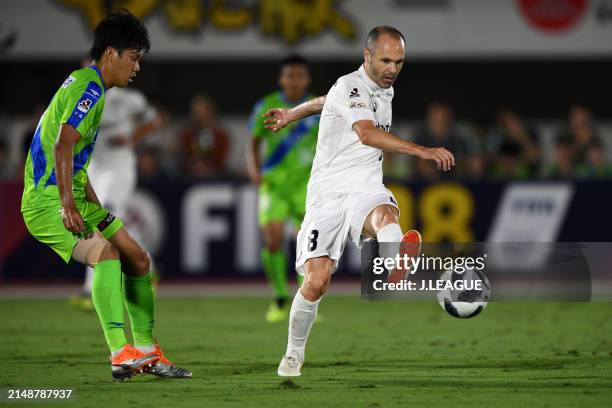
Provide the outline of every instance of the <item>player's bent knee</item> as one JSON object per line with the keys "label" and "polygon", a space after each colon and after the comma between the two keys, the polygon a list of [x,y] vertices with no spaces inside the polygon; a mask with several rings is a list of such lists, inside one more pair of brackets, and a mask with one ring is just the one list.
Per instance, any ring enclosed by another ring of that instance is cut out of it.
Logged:
{"label": "player's bent knee", "polygon": [[305,298],[310,301],[315,301],[322,297],[327,290],[329,286],[330,281],[333,268],[333,262],[329,257],[312,258],[306,262],[305,267],[306,272],[303,286],[302,287],[302,293]]}
{"label": "player's bent knee", "polygon": [[130,266],[123,271],[135,276],[143,276],[149,273],[151,265],[150,256],[146,250],[142,249],[135,255],[133,255],[129,258],[127,264]]}
{"label": "player's bent knee", "polygon": [[137,268],[139,272],[143,275],[148,273],[150,270],[151,261],[150,260],[150,256],[147,251],[143,250],[139,257],[139,258],[137,262]]}
{"label": "player's bent knee", "polygon": [[399,224],[399,219],[396,208],[389,205],[381,205],[372,210],[364,223],[364,232],[367,237],[374,238],[380,229],[390,224]]}
{"label": "player's bent knee", "polygon": [[391,211],[389,211],[383,216],[382,220],[381,225],[384,226],[391,224],[399,224],[399,219],[397,215]]}
{"label": "player's bent knee", "polygon": [[272,223],[265,226],[263,232],[264,245],[267,250],[271,252],[275,252],[281,250],[284,242],[283,229],[283,225],[280,226],[276,224]]}
{"label": "player's bent knee", "polygon": [[381,228],[382,227],[388,225],[388,224],[399,223],[399,218],[393,208],[387,205],[383,206],[380,212],[379,224]]}
{"label": "player's bent knee", "polygon": [[305,286],[306,292],[315,299],[307,299],[310,300],[314,300],[318,299],[323,296],[327,290],[329,286],[329,279],[325,279],[324,277],[320,276],[313,276],[306,280],[307,284]]}

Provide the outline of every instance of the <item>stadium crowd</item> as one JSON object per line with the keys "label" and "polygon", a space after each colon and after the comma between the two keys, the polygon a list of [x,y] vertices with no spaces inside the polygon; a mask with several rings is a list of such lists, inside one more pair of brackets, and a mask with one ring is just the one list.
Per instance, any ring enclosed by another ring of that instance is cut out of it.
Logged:
{"label": "stadium crowd", "polygon": [[[467,181],[490,180],[585,180],[612,179],[612,161],[605,137],[589,108],[582,105],[570,106],[566,121],[539,123],[528,121],[516,110],[504,108],[499,110],[492,120],[469,121],[457,120],[452,106],[444,102],[434,101],[429,104],[422,123],[407,121],[402,129],[393,129],[397,135],[428,147],[443,146],[454,153],[457,165],[452,172],[435,172],[434,164],[410,157],[386,154],[384,163],[386,176],[398,180],[417,180],[434,181],[440,179]],[[189,102],[189,114],[177,115],[161,106],[156,106],[161,123],[160,128],[137,145],[139,181],[143,183],[158,181],[189,180],[194,181],[215,178],[242,177],[246,174],[243,152],[250,136],[246,122],[241,123],[242,134],[236,135],[226,128],[213,99],[206,95],[197,93]],[[0,180],[18,180],[22,178],[24,161],[37,123],[43,109],[39,105],[28,120],[1,121],[6,124],[0,132]],[[544,127],[548,137],[543,136]]]}

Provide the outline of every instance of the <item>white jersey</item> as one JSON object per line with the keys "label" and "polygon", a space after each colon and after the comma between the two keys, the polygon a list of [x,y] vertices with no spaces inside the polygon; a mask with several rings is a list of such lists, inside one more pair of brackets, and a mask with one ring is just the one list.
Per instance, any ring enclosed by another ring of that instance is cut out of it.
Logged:
{"label": "white jersey", "polygon": [[117,172],[119,177],[126,172],[136,172],[136,158],[132,145],[118,145],[113,143],[113,139],[119,136],[131,137],[137,126],[144,122],[152,120],[155,116],[155,111],[148,103],[144,95],[139,91],[132,89],[114,87],[106,92],[106,96],[103,117],[97,139],[94,153],[89,168],[89,173],[95,177],[95,172],[106,171]]}
{"label": "white jersey", "polygon": [[316,151],[308,187],[308,201],[321,194],[379,190],[382,186],[382,153],[380,149],[364,145],[352,128],[353,123],[362,120],[370,120],[380,129],[387,131],[391,129],[393,88],[384,89],[371,80],[362,65],[358,70],[339,78],[327,94],[320,121]]}
{"label": "white jersey", "polygon": [[136,187],[137,181],[136,156],[132,145],[118,145],[113,143],[113,139],[119,136],[126,137],[131,137],[136,127],[143,123],[154,119],[156,114],[153,108],[149,106],[143,94],[136,90],[114,87],[107,91],[103,117],[96,143],[95,150],[88,169],[88,176],[92,186],[103,206],[114,212],[116,216],[123,217],[126,204]]}

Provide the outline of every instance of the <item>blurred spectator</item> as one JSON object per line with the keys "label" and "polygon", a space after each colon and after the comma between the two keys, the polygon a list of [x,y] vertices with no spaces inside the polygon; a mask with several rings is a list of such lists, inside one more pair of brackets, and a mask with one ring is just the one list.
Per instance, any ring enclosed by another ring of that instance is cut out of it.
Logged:
{"label": "blurred spectator", "polygon": [[585,150],[585,154],[584,161],[576,166],[576,177],[580,179],[608,179],[612,178],[612,164],[608,163],[606,159],[606,153],[601,142],[597,139],[593,139]]}
{"label": "blurred spectator", "polygon": [[165,179],[165,172],[163,172],[160,163],[160,153],[157,148],[150,146],[144,146],[138,149],[138,159],[137,161],[138,177],[139,182],[145,183],[156,182]]}
{"label": "blurred spectator", "polygon": [[461,177],[468,170],[467,161],[470,155],[470,148],[465,137],[459,133],[454,123],[454,116],[452,108],[448,105],[443,103],[435,102],[430,104],[427,110],[427,117],[425,126],[417,132],[415,142],[426,147],[443,147],[452,152],[455,158],[456,167],[453,171],[447,173],[438,171],[433,162],[419,159],[415,160],[417,175],[428,180],[433,180],[442,177]]}
{"label": "blurred spectator", "polygon": [[184,170],[193,177],[209,177],[224,172],[227,167],[227,160],[230,147],[230,139],[227,133],[218,123],[215,104],[204,95],[196,94],[191,101],[191,123],[181,132],[181,147],[184,160]]}
{"label": "blurred spectator", "polygon": [[[586,107],[579,105],[575,105],[570,110],[568,123],[565,129],[561,130],[557,137],[557,141],[569,144],[571,151],[571,160],[574,168],[581,168],[583,172],[585,167],[590,167],[594,164],[592,159],[596,158],[601,150],[602,153],[601,158],[605,163],[605,153],[600,139],[596,131],[591,111]],[[589,158],[589,151],[592,153]]]}
{"label": "blurred spectator", "polygon": [[[160,104],[155,103],[155,108],[157,112],[160,125],[153,133],[142,141],[137,152],[139,155],[148,150],[152,151],[157,157],[160,170],[164,175],[175,177],[183,170],[181,162],[183,157],[180,157],[181,149],[181,141],[176,136],[182,131],[181,123],[175,119],[169,109]],[[160,155],[156,152],[164,152]]]}
{"label": "blurred spectator", "polygon": [[509,179],[525,179],[531,177],[534,173],[539,161],[539,157],[538,138],[534,130],[526,125],[523,119],[516,112],[506,109],[504,109],[499,112],[496,125],[491,131],[487,140],[487,149],[490,155],[491,163],[491,173],[494,178]]}
{"label": "blurred spectator", "polygon": [[487,167],[487,156],[485,153],[485,149],[487,134],[487,130],[484,126],[474,123],[470,123],[465,125],[465,134],[469,152],[468,158],[464,161],[465,173],[464,179],[469,180],[480,180],[485,179]]}
{"label": "blurred spectator", "polygon": [[572,145],[570,141],[566,139],[560,139],[555,147],[554,158],[553,164],[545,167],[543,174],[544,178],[559,179],[571,179],[574,175],[574,170],[572,160]]}

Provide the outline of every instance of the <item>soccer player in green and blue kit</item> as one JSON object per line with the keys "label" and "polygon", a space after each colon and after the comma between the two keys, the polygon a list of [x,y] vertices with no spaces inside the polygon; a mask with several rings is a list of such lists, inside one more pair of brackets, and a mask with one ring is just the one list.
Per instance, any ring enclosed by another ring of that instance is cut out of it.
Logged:
{"label": "soccer player in green and blue kit", "polygon": [[[273,288],[275,297],[266,314],[266,320],[270,322],[280,322],[286,318],[290,305],[287,301],[290,297],[287,280],[287,258],[283,250],[285,221],[290,220],[299,228],[305,212],[306,190],[316,146],[319,118],[314,116],[276,132],[267,128],[263,114],[273,108],[291,108],[311,98],[307,93],[310,77],[307,62],[304,58],[293,54],[282,61],[279,83],[281,89],[264,97],[255,105],[250,122],[252,141],[248,150],[248,169],[250,178],[259,188],[259,223],[263,231],[264,245],[261,255],[265,272]],[[260,144],[264,143],[263,158],[259,156]]]}
{"label": "soccer player in green and blue kit", "polygon": [[[140,70],[140,60],[150,47],[146,27],[126,10],[120,10],[112,13],[99,23],[95,30],[91,56],[94,62],[91,66],[72,72],[57,91],[39,122],[27,157],[21,211],[28,230],[36,239],[52,248],[66,262],[73,260],[93,266],[95,271],[92,290],[93,302],[111,353],[112,377],[120,381],[144,371],[160,377],[191,377],[191,373],[172,364],[163,354],[153,335],[154,319],[154,293],[151,283],[149,254],[128,234],[121,221],[102,207],[88,179],[87,170],[96,141],[105,103],[105,91],[114,86],[127,86]],[[130,318],[134,347],[127,342],[124,327],[124,304]]]}

